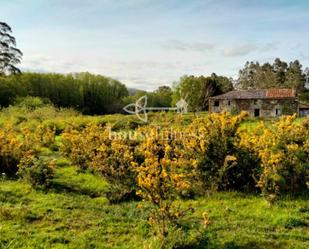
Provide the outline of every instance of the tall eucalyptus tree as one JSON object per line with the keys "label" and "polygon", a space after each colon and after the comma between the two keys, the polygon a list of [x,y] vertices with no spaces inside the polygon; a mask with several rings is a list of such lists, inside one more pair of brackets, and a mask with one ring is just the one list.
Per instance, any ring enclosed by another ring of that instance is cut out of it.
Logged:
{"label": "tall eucalyptus tree", "polygon": [[15,66],[20,63],[23,55],[21,51],[17,48],[16,47],[16,41],[14,37],[12,35],[12,31],[11,27],[7,24],[3,22],[0,22],[0,75],[3,75],[16,74],[21,72],[19,68]]}

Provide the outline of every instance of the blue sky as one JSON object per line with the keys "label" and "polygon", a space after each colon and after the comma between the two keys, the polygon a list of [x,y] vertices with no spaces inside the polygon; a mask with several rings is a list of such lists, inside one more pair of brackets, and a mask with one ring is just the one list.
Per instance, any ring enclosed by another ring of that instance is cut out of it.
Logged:
{"label": "blue sky", "polygon": [[309,0],[303,0],[156,0],[38,0],[0,0],[1,21],[7,22],[13,28],[18,47],[24,52],[24,59],[21,66],[24,71],[60,72],[64,73],[86,71],[116,78],[128,86],[151,90],[160,85],[171,85],[183,75],[208,75],[213,72],[235,78],[247,60],[265,62],[274,60],[277,56],[287,61],[299,59],[304,66],[309,66]]}

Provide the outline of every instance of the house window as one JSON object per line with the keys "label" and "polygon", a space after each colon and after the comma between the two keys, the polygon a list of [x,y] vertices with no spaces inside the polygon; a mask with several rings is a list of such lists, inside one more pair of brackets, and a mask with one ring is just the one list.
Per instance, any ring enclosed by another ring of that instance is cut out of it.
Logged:
{"label": "house window", "polygon": [[214,106],[219,107],[219,101],[214,101]]}
{"label": "house window", "polygon": [[232,105],[231,104],[230,100],[229,102],[228,100],[228,106]]}
{"label": "house window", "polygon": [[254,109],[254,117],[259,117],[260,115],[260,109]]}
{"label": "house window", "polygon": [[281,115],[281,110],[280,109],[276,109],[275,111],[276,115],[277,116]]}

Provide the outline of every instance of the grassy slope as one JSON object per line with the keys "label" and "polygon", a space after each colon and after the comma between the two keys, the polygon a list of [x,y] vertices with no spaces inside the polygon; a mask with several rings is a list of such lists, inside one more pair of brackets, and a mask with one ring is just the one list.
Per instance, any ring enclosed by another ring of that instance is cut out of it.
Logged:
{"label": "grassy slope", "polygon": [[[115,205],[108,204],[102,194],[107,185],[100,178],[88,173],[79,173],[72,167],[65,166],[58,168],[53,190],[48,192],[35,191],[23,181],[0,180],[0,248],[142,248],[149,237],[149,232],[146,220],[146,213],[141,209],[136,208],[137,202],[132,202]],[[202,248],[309,248],[309,202],[305,199],[287,200],[281,200],[277,206],[269,207],[263,199],[258,196],[248,195],[237,193],[218,193],[211,196],[191,201],[183,201],[184,205],[192,204],[196,210],[196,215],[200,215],[205,211],[209,212],[211,223],[209,229],[209,241]]]}

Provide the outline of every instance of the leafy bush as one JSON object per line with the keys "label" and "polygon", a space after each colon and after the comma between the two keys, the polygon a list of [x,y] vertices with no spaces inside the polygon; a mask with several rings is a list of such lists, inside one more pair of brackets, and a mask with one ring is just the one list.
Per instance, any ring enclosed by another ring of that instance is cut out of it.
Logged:
{"label": "leafy bush", "polygon": [[55,140],[55,135],[53,130],[39,126],[32,130],[26,127],[22,128],[19,130],[15,128],[14,129],[12,125],[8,125],[0,128],[0,172],[8,174],[10,176],[15,176],[18,170],[18,165],[31,153],[38,155],[44,147],[49,147],[53,145]]}
{"label": "leafy bush", "polygon": [[29,153],[23,157],[18,165],[19,170],[18,171],[18,175],[30,183],[32,187],[37,188],[41,188],[46,189],[50,187],[54,174],[55,161],[47,158],[39,157],[31,152],[27,152]]}
{"label": "leafy bush", "polygon": [[105,130],[101,127],[96,125],[88,125],[84,128],[75,128],[71,126],[67,127],[62,134],[61,137],[62,144],[60,149],[63,155],[69,158],[72,164],[79,167],[80,169],[84,170],[90,167],[90,163],[95,155],[95,150],[103,143],[106,138],[103,134]]}
{"label": "leafy bush", "polygon": [[[101,173],[106,180],[110,183],[109,191],[107,193],[107,198],[112,202],[118,202],[134,198],[136,197],[135,192],[136,188],[135,179],[135,173],[132,168],[131,164],[134,160],[134,144],[127,140],[115,140],[105,139],[105,140],[96,151],[95,155],[90,163],[90,167]],[[104,135],[109,136],[105,133]]]}
{"label": "leafy bush", "polygon": [[126,117],[121,119],[116,122],[111,126],[111,130],[114,131],[126,130],[137,129],[139,127],[144,125],[146,123],[142,123],[144,122],[129,119],[129,116]]}
{"label": "leafy bush", "polygon": [[82,169],[91,169],[101,174],[110,184],[109,190],[107,193],[107,198],[112,202],[119,202],[135,196],[135,174],[131,166],[131,162],[134,161],[134,156],[132,148],[134,149],[134,144],[131,144],[129,140],[114,140],[109,135],[110,129],[93,124],[81,130],[80,131],[71,127],[66,129],[62,135],[62,144],[61,149],[62,153],[70,159],[73,164],[78,166]]}
{"label": "leafy bush", "polygon": [[209,114],[206,118],[199,118],[194,120],[191,125],[189,125],[186,131],[187,134],[191,134],[185,142],[188,144],[192,151],[192,157],[197,158],[198,166],[197,168],[199,177],[204,189],[216,190],[225,189],[229,186],[237,185],[241,182],[236,182],[239,180],[237,169],[235,175],[231,169],[237,167],[237,159],[234,154],[235,154],[234,142],[237,137],[237,130],[241,122],[247,115],[245,112],[237,116],[233,116],[228,113],[218,114]]}
{"label": "leafy bush", "polygon": [[18,139],[19,134],[14,133],[12,130],[7,130],[4,137],[0,129],[0,136],[1,140],[0,149],[1,169],[1,173],[5,173],[11,176],[15,176],[16,172],[18,176],[21,176],[30,182],[34,187],[41,186],[47,187],[49,185],[49,181],[52,177],[52,163],[48,163],[38,157],[39,149],[38,151],[39,145],[34,143],[34,140],[29,139],[27,140],[25,136],[21,139]]}
{"label": "leafy bush", "polygon": [[137,184],[138,190],[137,194],[144,200],[150,203],[150,207],[152,211],[148,221],[152,227],[155,234],[161,242],[161,248],[167,248],[170,235],[175,227],[180,226],[180,222],[188,213],[194,211],[190,208],[184,209],[177,205],[176,201],[180,193],[189,189],[194,182],[196,162],[194,158],[190,158],[190,153],[187,154],[187,151],[183,141],[175,139],[171,133],[159,134],[157,128],[145,127],[142,132],[148,131],[148,134],[144,141],[141,142],[137,149],[144,159],[139,162],[132,162],[137,175]]}
{"label": "leafy bush", "polygon": [[232,155],[233,154],[235,158],[233,162],[234,164],[227,168],[223,177],[223,182],[225,190],[232,190],[250,192],[254,191],[254,192],[258,190],[256,184],[256,179],[258,179],[261,170],[259,157],[247,150],[243,148],[239,148],[235,145]]}
{"label": "leafy bush", "polygon": [[308,118],[301,124],[293,124],[296,116],[287,116],[281,118],[278,122],[271,126],[267,126],[262,122],[251,134],[246,131],[241,132],[239,146],[245,148],[261,160],[261,171],[257,184],[270,203],[273,203],[277,198],[279,194],[284,192],[295,193],[306,190],[306,182],[309,178],[309,123]]}
{"label": "leafy bush", "polygon": [[17,135],[12,126],[5,126],[0,129],[0,173],[4,173],[10,175],[8,176],[12,176],[16,174],[17,170],[18,170],[17,165],[20,160],[22,156],[22,151],[23,147],[22,143],[18,139]]}
{"label": "leafy bush", "polygon": [[34,97],[28,96],[26,97],[17,97],[14,104],[16,107],[20,107],[24,108],[28,110],[36,110],[34,109],[40,108],[47,105],[52,103],[47,99],[43,99],[38,97]]}

